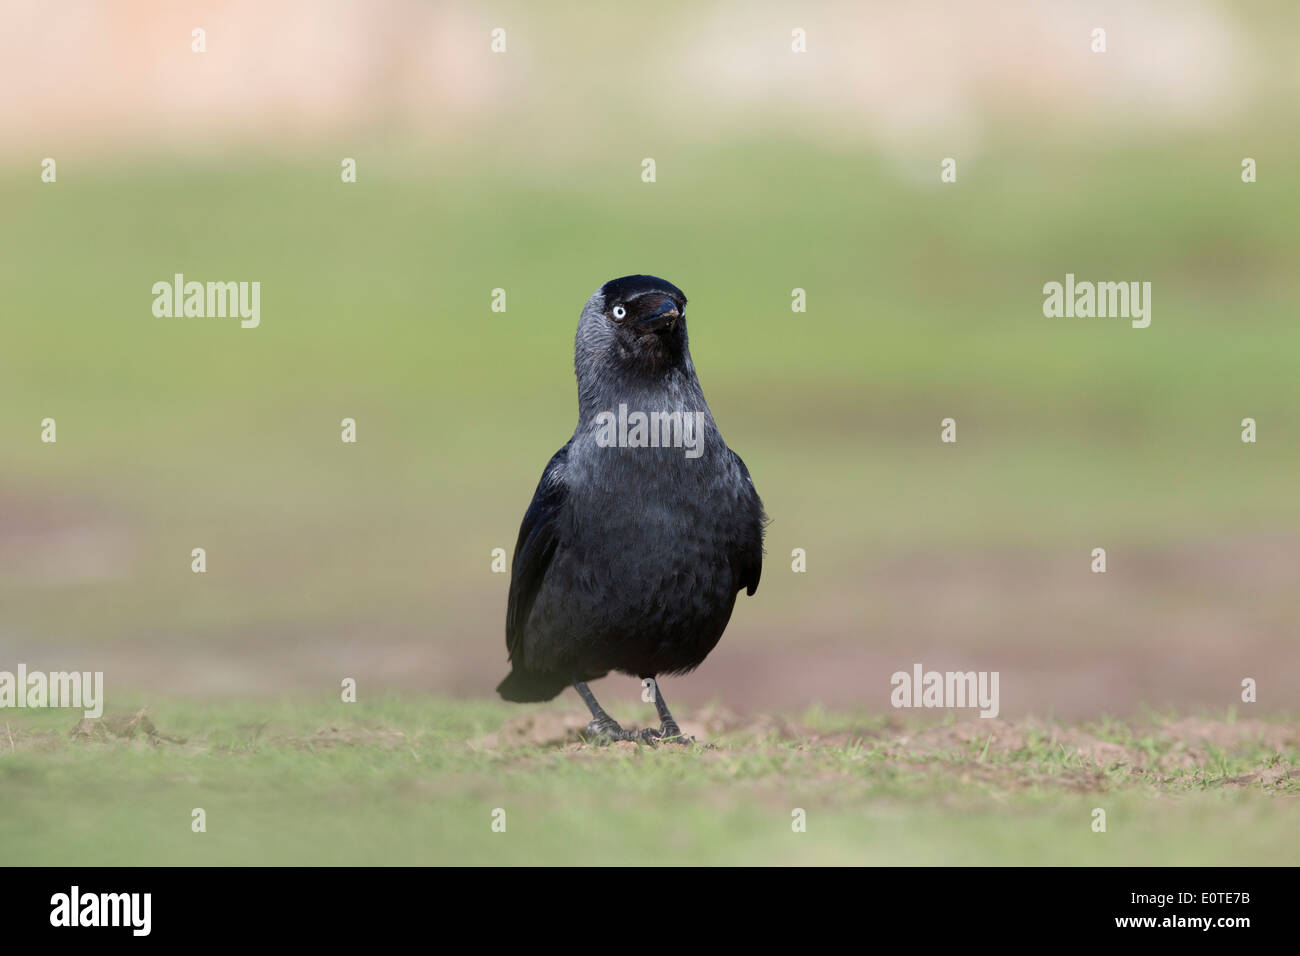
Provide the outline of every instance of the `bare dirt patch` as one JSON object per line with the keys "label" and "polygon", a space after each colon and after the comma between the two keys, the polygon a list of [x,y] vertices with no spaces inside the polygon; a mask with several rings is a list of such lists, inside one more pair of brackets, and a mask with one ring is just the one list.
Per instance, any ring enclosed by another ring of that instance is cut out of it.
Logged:
{"label": "bare dirt patch", "polygon": [[[1047,787],[1082,792],[1103,791],[1130,784],[1170,787],[1246,787],[1300,793],[1300,768],[1295,762],[1300,739],[1300,725],[1249,720],[1231,723],[1189,719],[1146,725],[1070,726],[1038,720],[977,719],[909,730],[888,723],[828,734],[773,716],[743,717],[721,708],[706,708],[682,723],[684,732],[695,737],[717,756],[769,753],[796,760],[801,753],[814,759],[850,755],[887,761],[898,769],[927,778],[944,777],[960,786],[982,786],[1003,790]],[[471,741],[471,749],[527,752],[553,750],[580,757],[679,749],[625,742],[609,745],[585,738],[586,716],[573,712],[539,711],[508,720],[500,732]],[[1248,760],[1256,765],[1248,772],[1227,773],[1224,768]],[[818,773],[852,776],[852,769],[834,766]]]}
{"label": "bare dirt patch", "polygon": [[[588,740],[585,735],[590,718],[576,711],[541,710],[524,714],[506,721],[499,733],[485,735],[470,743],[476,749],[532,747],[606,746]],[[702,744],[724,734],[735,735],[745,739],[768,738],[791,740],[812,736],[811,732],[799,730],[779,716],[763,715],[745,718],[721,707],[706,707],[692,718],[679,720],[684,735],[695,739]],[[620,751],[638,745],[630,742],[617,742],[613,745]],[[626,722],[624,726],[633,730],[634,723]]]}

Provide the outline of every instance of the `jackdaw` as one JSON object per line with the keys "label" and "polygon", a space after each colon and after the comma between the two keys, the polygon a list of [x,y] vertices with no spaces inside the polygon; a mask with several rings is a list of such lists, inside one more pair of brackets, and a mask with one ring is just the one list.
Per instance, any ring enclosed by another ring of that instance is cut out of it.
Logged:
{"label": "jackdaw", "polygon": [[[589,736],[617,740],[686,742],[658,687],[658,676],[686,673],[697,667],[720,640],[741,589],[753,596],[758,586],[763,558],[764,510],[744,462],[724,442],[704,398],[688,348],[684,293],[670,282],[645,274],[610,280],[591,296],[580,314],[574,355],[580,409],[573,437],[549,460],[522,523],[514,553],[506,622],[507,647],[512,670],[496,689],[508,701],[534,702],[552,699],[571,683],[592,712]],[[586,683],[614,671],[652,680],[660,728],[626,731],[600,707]]]}

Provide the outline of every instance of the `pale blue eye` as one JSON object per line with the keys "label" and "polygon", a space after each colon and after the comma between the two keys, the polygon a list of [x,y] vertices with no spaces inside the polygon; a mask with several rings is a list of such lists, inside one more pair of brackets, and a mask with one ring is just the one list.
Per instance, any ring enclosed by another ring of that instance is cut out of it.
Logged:
{"label": "pale blue eye", "polygon": [[625,317],[627,313],[625,307],[621,305],[616,305],[612,311],[613,316],[618,319],[621,319]]}

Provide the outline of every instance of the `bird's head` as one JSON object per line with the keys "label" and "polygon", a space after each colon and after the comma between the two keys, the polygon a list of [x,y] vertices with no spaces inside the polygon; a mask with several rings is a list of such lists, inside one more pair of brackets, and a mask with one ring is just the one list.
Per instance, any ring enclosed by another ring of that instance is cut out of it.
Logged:
{"label": "bird's head", "polygon": [[686,297],[680,289],[668,281],[648,275],[632,275],[608,281],[592,295],[583,310],[577,333],[577,357],[580,376],[584,359],[606,369],[618,369],[628,374],[660,374],[689,361],[685,320]]}

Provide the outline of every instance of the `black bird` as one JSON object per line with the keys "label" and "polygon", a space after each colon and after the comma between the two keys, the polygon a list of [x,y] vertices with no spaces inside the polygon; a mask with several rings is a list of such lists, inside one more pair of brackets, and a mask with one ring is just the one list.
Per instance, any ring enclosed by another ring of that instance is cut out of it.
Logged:
{"label": "black bird", "polygon": [[[571,683],[592,712],[588,735],[609,739],[685,741],[658,688],[659,675],[686,673],[697,667],[720,640],[740,591],[755,594],[761,573],[766,515],[744,462],[726,446],[706,404],[688,349],[684,293],[673,284],[653,276],[636,275],[610,280],[589,298],[580,316],[574,351],[580,413],[574,435],[549,461],[524,517],[514,553],[505,633],[512,670],[496,689],[506,701],[549,701]],[[626,731],[600,707],[586,683],[614,671],[651,680],[661,728]]]}

